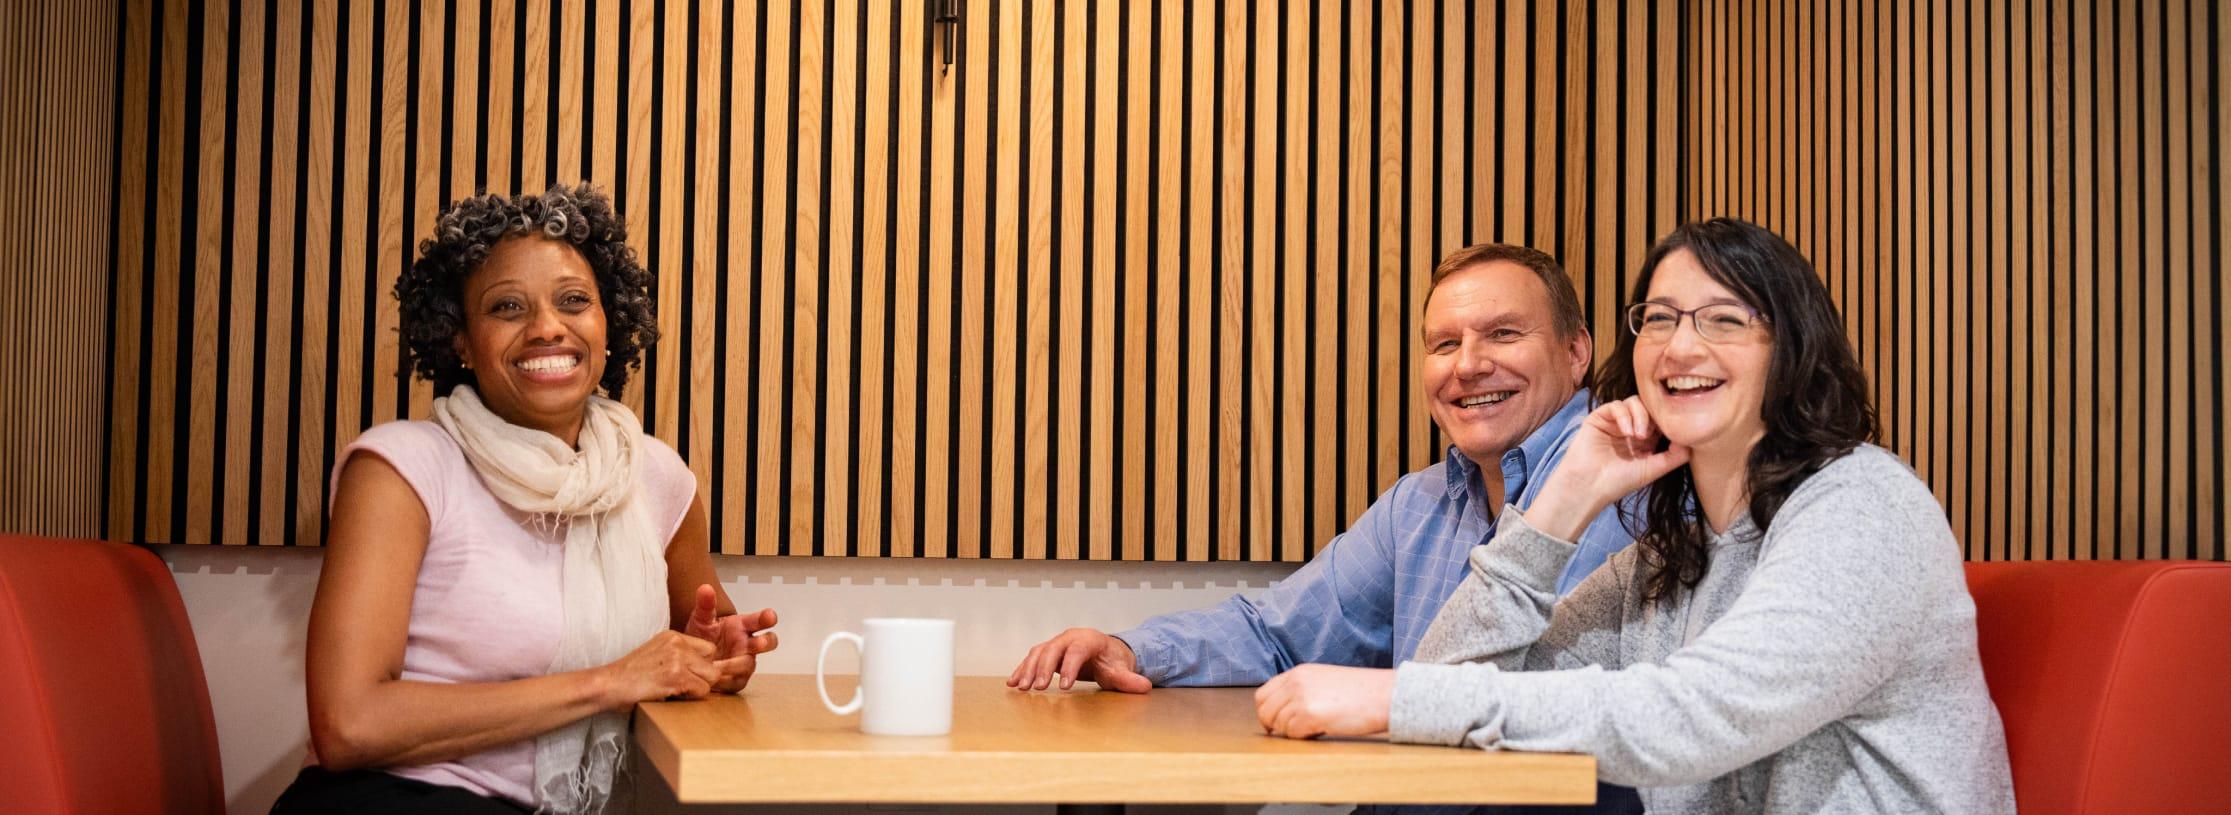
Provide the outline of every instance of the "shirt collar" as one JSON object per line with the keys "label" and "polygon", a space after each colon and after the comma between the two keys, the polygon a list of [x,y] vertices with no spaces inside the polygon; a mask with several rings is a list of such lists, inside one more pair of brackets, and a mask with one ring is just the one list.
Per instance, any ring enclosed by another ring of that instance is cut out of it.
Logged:
{"label": "shirt collar", "polygon": [[[1499,463],[1505,476],[1505,494],[1507,499],[1514,499],[1523,488],[1525,479],[1533,464],[1551,452],[1572,427],[1590,408],[1590,398],[1586,390],[1576,392],[1556,413],[1536,429],[1515,448],[1504,453]],[[1446,449],[1448,480],[1446,489],[1449,498],[1461,498],[1475,481],[1479,465],[1451,443]]]}

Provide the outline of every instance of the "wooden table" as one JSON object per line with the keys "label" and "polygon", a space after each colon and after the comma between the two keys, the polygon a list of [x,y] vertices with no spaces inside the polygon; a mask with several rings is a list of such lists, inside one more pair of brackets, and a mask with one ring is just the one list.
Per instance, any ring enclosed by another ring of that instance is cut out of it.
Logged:
{"label": "wooden table", "polygon": [[[760,675],[741,696],[642,704],[633,729],[639,748],[683,803],[1255,803],[1593,803],[1596,763],[1587,755],[1516,753],[1358,741],[1297,741],[1266,736],[1256,722],[1250,688],[1158,689],[1144,696],[1086,690],[1027,693],[1007,689],[1002,678],[957,677],[952,733],[934,737],[868,736],[857,731],[857,716],[835,716],[822,707],[810,676]],[[831,696],[849,698],[853,679],[831,679]]]}

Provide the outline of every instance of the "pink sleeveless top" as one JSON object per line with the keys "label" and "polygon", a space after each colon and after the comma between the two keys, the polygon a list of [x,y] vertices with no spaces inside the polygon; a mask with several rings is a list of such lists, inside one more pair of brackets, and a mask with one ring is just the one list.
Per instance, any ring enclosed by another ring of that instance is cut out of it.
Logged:
{"label": "pink sleeveless top", "polygon": [[[413,593],[402,679],[446,683],[500,682],[547,674],[561,633],[562,533],[538,533],[522,514],[501,503],[486,487],[449,434],[431,421],[400,421],[371,427],[340,453],[330,489],[337,490],[340,474],[352,454],[363,450],[385,460],[410,484],[424,505],[430,522],[428,541]],[[525,739],[451,761],[385,769],[398,776],[457,787],[533,807],[534,740]],[[688,511],[697,485],[694,476],[671,446],[645,435],[638,496],[662,540],[670,540]]]}

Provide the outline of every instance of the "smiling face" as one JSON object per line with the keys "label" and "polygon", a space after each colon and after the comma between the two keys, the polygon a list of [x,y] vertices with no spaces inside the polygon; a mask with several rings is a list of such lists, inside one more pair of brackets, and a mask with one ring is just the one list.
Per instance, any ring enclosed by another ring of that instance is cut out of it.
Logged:
{"label": "smiling face", "polygon": [[[1753,318],[1748,325],[1725,327],[1719,340],[1708,343],[1696,330],[1692,317],[1683,317],[1668,336],[1658,338],[1645,334],[1634,339],[1633,361],[1637,392],[1661,432],[1671,441],[1691,448],[1699,455],[1741,461],[1764,435],[1763,407],[1772,353],[1771,333],[1762,321]],[[1693,253],[1683,249],[1670,254],[1653,270],[1646,301],[1686,311],[1717,304],[1749,305],[1709,275]]]}
{"label": "smiling face", "polygon": [[601,380],[606,360],[606,323],[593,270],[579,253],[564,242],[540,237],[520,237],[501,241],[464,281],[465,330],[457,339],[459,354],[475,378],[478,395],[491,411],[513,424],[547,431],[572,444],[576,439],[587,402]]}
{"label": "smiling face", "polygon": [[1422,320],[1424,357],[1421,380],[1430,415],[1455,446],[1475,463],[1491,467],[1555,414],[1573,396],[1590,362],[1591,342],[1585,330],[1567,338],[1558,336],[1549,291],[1536,273],[1519,263],[1494,259],[1448,275],[1432,290]]}

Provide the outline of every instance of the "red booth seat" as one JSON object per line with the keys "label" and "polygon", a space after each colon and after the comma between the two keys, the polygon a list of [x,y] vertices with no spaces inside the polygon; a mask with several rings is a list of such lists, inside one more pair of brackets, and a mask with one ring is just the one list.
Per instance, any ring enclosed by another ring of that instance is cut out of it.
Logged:
{"label": "red booth seat", "polygon": [[1979,644],[1987,682],[2005,723],[2017,803],[2024,815],[2068,813],[2132,813],[2231,812],[2231,564],[2180,561],[2062,562],[1969,563],[1966,576],[1978,610]]}
{"label": "red booth seat", "polygon": [[206,684],[191,627],[176,587],[163,561],[144,549],[116,543],[0,535],[0,735],[0,808],[12,813],[103,815],[110,813],[222,813],[224,805],[216,732]]}

